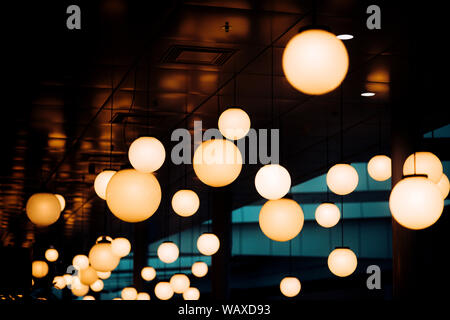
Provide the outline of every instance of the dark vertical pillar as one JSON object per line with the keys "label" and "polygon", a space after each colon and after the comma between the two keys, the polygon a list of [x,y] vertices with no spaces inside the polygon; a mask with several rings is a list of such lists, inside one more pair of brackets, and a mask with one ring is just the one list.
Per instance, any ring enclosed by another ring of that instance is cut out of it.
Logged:
{"label": "dark vertical pillar", "polygon": [[132,247],[133,255],[133,281],[135,288],[139,291],[143,291],[144,287],[144,282],[141,276],[141,272],[142,268],[146,266],[147,260],[148,236],[147,227],[147,223],[145,220],[144,222],[136,223],[134,227]]}
{"label": "dark vertical pillar", "polygon": [[231,222],[232,200],[231,191],[227,188],[221,188],[217,189],[214,189],[212,196],[212,231],[220,240],[220,248],[218,252],[212,256],[211,278],[212,280],[212,298],[215,300],[227,300],[229,297],[229,272],[231,253],[232,238],[231,227]]}

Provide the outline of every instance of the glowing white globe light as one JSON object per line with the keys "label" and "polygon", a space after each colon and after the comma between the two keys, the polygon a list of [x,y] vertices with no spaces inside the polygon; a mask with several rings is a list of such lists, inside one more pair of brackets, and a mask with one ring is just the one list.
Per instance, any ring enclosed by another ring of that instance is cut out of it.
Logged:
{"label": "glowing white globe light", "polygon": [[90,295],[87,295],[83,297],[82,300],[89,300],[87,301],[91,300],[95,300],[95,297],[94,297]]}
{"label": "glowing white globe light", "polygon": [[176,244],[172,242],[166,241],[168,242],[164,242],[158,247],[157,252],[157,254],[160,260],[165,263],[172,263],[177,260],[177,259],[179,255],[179,250]]}
{"label": "glowing white globe light", "polygon": [[59,290],[63,289],[66,286],[66,282],[63,276],[55,276],[52,283],[55,288]]}
{"label": "glowing white globe light", "polygon": [[200,292],[197,288],[193,287],[191,287],[189,288],[183,292],[183,299],[186,300],[199,300],[200,296]]}
{"label": "glowing white globe light", "polygon": [[374,180],[379,181],[384,181],[390,178],[392,173],[391,164],[391,159],[388,157],[384,155],[376,155],[369,160],[367,167],[368,173]]}
{"label": "glowing white globe light", "polygon": [[437,184],[438,187],[441,192],[443,199],[444,199],[448,196],[449,192],[449,189],[450,185],[448,177],[444,174],[443,174],[441,178]]}
{"label": "glowing white globe light", "polygon": [[80,297],[85,296],[89,291],[89,286],[82,284],[78,277],[72,277],[71,290],[74,295]]}
{"label": "glowing white globe light", "polygon": [[48,273],[49,267],[48,269],[48,264],[44,261],[37,260],[32,262],[32,276],[36,278],[41,278],[45,277]]}
{"label": "glowing white globe light", "polygon": [[208,256],[215,254],[219,249],[220,245],[220,241],[218,237],[215,234],[211,233],[202,233],[197,240],[197,247],[200,253],[201,253]]}
{"label": "glowing white globe light", "polygon": [[126,287],[122,290],[121,295],[122,299],[125,300],[136,300],[137,296],[138,293],[136,289],[132,287]]}
{"label": "glowing white globe light", "polygon": [[259,216],[259,226],[263,233],[269,238],[276,241],[287,241],[296,237],[302,229],[304,222],[304,216],[303,211],[299,204],[295,201],[290,199],[279,199],[277,200],[268,200],[261,208]]}
{"label": "glowing white globe light", "polygon": [[154,289],[156,297],[161,300],[168,300],[173,296],[174,292],[169,282],[159,282],[155,287]]}
{"label": "glowing white globe light", "polygon": [[426,228],[432,225],[438,220],[442,213],[444,205],[444,200],[442,194],[437,185],[425,176],[407,176],[395,185],[391,192],[389,200],[389,205],[392,216],[399,224],[406,228],[418,230]]}
{"label": "glowing white globe light", "polygon": [[58,200],[60,205],[60,211],[63,211],[65,207],[66,202],[65,201],[64,197],[63,196],[59,194],[55,194],[55,196]]}
{"label": "glowing white globe light", "polygon": [[99,278],[104,280],[109,278],[111,274],[111,272],[110,271],[104,272],[97,271],[97,274]]}
{"label": "glowing white globe light", "polygon": [[282,67],[287,80],[294,88],[304,93],[311,95],[319,95],[327,93],[337,88],[344,79],[347,73],[349,62],[348,54],[345,46],[342,41],[333,34],[323,30],[315,29],[311,29],[299,33],[292,38],[287,44],[282,57]]}
{"label": "glowing white globe light", "polygon": [[289,172],[285,168],[278,164],[270,164],[266,165],[259,169],[255,177],[255,186],[259,194],[263,197],[270,200],[275,200],[279,199],[283,197],[289,192],[291,185],[291,178]]}
{"label": "glowing white globe light", "polygon": [[280,289],[281,293],[287,297],[293,297],[298,295],[301,289],[301,284],[299,280],[295,277],[286,277],[281,280],[280,285]]}
{"label": "glowing white globe light", "polygon": [[89,285],[93,284],[94,282],[98,280],[98,276],[96,270],[90,266],[79,271],[79,277],[82,284]]}
{"label": "glowing white globe light", "polygon": [[87,256],[85,255],[77,255],[73,258],[72,263],[72,265],[76,268],[80,270],[87,268],[89,265],[89,260]]}
{"label": "glowing white globe light", "polygon": [[178,190],[172,198],[172,207],[175,212],[179,215],[183,217],[187,217],[191,216],[196,213],[200,205],[200,200],[198,196],[194,191],[190,190]]}
{"label": "glowing white globe light", "polygon": [[113,300],[122,300],[122,298],[116,297],[116,298],[111,299]]}
{"label": "glowing white globe light", "polygon": [[328,228],[330,228],[334,226],[339,222],[340,218],[340,211],[338,207],[333,203],[328,202],[324,202],[318,206],[315,212],[315,218],[318,224],[323,227]]}
{"label": "glowing white globe light", "polygon": [[228,139],[233,140],[237,140],[242,138],[247,135],[251,125],[250,119],[247,113],[243,110],[239,108],[230,108],[221,113],[218,122],[218,128],[222,135]]}
{"label": "glowing white globe light", "polygon": [[141,275],[144,280],[149,281],[153,280],[156,276],[156,270],[152,267],[144,267],[141,271]]}
{"label": "glowing white globe light", "polygon": [[193,168],[198,178],[207,185],[214,187],[222,187],[231,184],[239,175],[242,168],[242,156],[240,150],[231,141],[223,139],[215,139],[203,142],[195,151],[193,159]]}
{"label": "glowing white globe light", "polygon": [[72,281],[72,275],[68,274],[64,274],[63,277],[65,281],[66,286],[67,286],[71,285]]}
{"label": "glowing white globe light", "polygon": [[201,261],[198,261],[194,263],[191,268],[192,274],[197,277],[204,277],[208,272],[208,266],[205,262]]}
{"label": "glowing white globe light", "polygon": [[106,198],[107,204],[112,213],[118,218],[126,222],[140,222],[146,220],[154,214],[158,208],[161,200],[161,189],[158,181],[154,175],[150,173],[143,173],[133,169],[126,169],[118,172],[113,176],[108,184],[106,192]]}
{"label": "glowing white globe light", "polygon": [[129,148],[128,155],[131,165],[137,170],[144,173],[149,173],[153,172],[157,170],[163,165],[165,158],[165,150],[163,144],[157,139],[153,137],[141,137],[133,141]]}
{"label": "glowing white globe light", "polygon": [[329,254],[327,262],[330,271],[337,276],[342,277],[346,277],[352,274],[355,270],[357,266],[357,258],[354,252],[348,248],[340,247],[335,249]]}
{"label": "glowing white globe light", "polygon": [[120,261],[120,257],[116,256],[112,251],[110,242],[99,242],[92,247],[89,253],[89,261],[91,265],[95,270],[103,272],[111,271],[115,269],[118,265]]}
{"label": "glowing white globe light", "polygon": [[49,262],[53,262],[57,260],[59,256],[59,254],[57,250],[53,248],[49,248],[51,249],[47,249],[45,253],[45,257]]}
{"label": "glowing white globe light", "polygon": [[109,182],[112,177],[116,172],[117,171],[111,170],[105,170],[100,173],[97,176],[94,182],[94,189],[96,193],[101,199],[106,200],[106,189]]}
{"label": "glowing white globe light", "polygon": [[144,292],[139,292],[141,293],[138,293],[136,300],[150,300],[150,295],[148,293]]}
{"label": "glowing white globe light", "polygon": [[104,286],[104,282],[102,280],[98,279],[95,282],[90,285],[91,290],[95,292],[101,292],[99,291],[103,290]]}
{"label": "glowing white globe light", "polygon": [[29,219],[33,223],[39,227],[43,227],[48,226],[56,222],[60,218],[61,209],[59,201],[55,195],[50,193],[36,193],[31,196],[28,200],[26,206],[26,212]]}
{"label": "glowing white globe light", "polygon": [[131,245],[129,240],[125,238],[121,237],[122,238],[117,238],[112,241],[111,244],[111,249],[114,254],[122,258],[126,256],[130,253],[131,249]]}
{"label": "glowing white globe light", "polygon": [[331,191],[339,195],[346,195],[354,191],[358,184],[359,179],[358,174],[354,167],[348,164],[337,164],[332,167],[329,170],[326,177],[327,184]]}
{"label": "glowing white globe light", "polygon": [[190,284],[190,281],[188,277],[184,274],[179,273],[181,274],[175,274],[170,278],[170,282],[169,282],[174,292],[180,294],[182,293],[189,288]]}
{"label": "glowing white globe light", "polygon": [[442,176],[443,172],[443,167],[441,162],[437,156],[430,152],[417,152],[409,156],[405,161],[403,167],[403,175],[423,174],[427,175],[428,179],[429,179],[435,183],[438,183]]}

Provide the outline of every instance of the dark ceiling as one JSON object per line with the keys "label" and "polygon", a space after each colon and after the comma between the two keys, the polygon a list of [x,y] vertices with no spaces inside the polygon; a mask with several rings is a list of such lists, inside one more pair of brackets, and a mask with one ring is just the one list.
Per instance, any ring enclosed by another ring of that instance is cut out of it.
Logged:
{"label": "dark ceiling", "polygon": [[[330,163],[340,160],[340,90],[314,98],[299,93],[288,84],[281,69],[281,57],[285,44],[300,28],[311,23],[311,1],[278,0],[258,1],[141,1],[107,0],[101,1],[72,1],[38,2],[26,8],[33,17],[19,33],[19,22],[10,25],[10,30],[17,29],[10,47],[12,58],[3,60],[4,68],[11,68],[13,76],[8,81],[13,84],[3,116],[0,185],[0,233],[3,244],[29,246],[42,234],[54,234],[77,243],[88,230],[90,241],[105,231],[113,234],[131,232],[132,228],[109,214],[105,220],[105,203],[94,194],[93,183],[96,174],[110,166],[117,169],[128,166],[127,151],[131,142],[139,136],[149,134],[161,140],[169,153],[173,145],[169,138],[174,129],[187,126],[192,130],[194,120],[203,120],[203,129],[217,126],[218,112],[237,102],[249,115],[254,128],[280,127],[281,131],[281,163],[289,169],[294,185],[326,171],[326,134],[328,130]],[[434,80],[426,66],[419,66],[416,74],[411,71],[411,38],[419,37],[424,43],[431,41],[420,37],[427,30],[414,28],[417,17],[396,2],[379,3],[382,10],[382,30],[368,30],[366,24],[368,1],[318,1],[318,21],[337,34],[351,33],[355,39],[345,41],[350,57],[350,69],[343,86],[344,161],[366,160],[381,148],[382,152],[389,152],[390,110],[406,90],[411,90],[411,79],[419,74],[423,90],[433,87]],[[202,203],[200,217],[207,217],[208,188],[195,178],[191,167],[177,166],[167,161],[156,174],[163,188],[163,203],[148,223],[156,227],[165,218],[170,224],[178,224],[178,217],[166,207],[172,195],[185,182],[201,195]],[[63,194],[68,204],[60,221],[49,228],[37,229],[27,220],[23,205],[31,194],[42,190]],[[237,181],[231,185],[233,208],[259,199],[253,184],[253,178],[260,165],[245,165]],[[417,101],[427,102],[427,112],[423,114],[420,131],[446,124],[448,117],[436,117],[434,99],[422,93]],[[65,9],[73,2],[79,3],[82,11],[82,30],[67,30]],[[376,96],[368,98],[359,96],[364,91],[374,91]],[[152,226],[151,240],[163,234]],[[20,8],[8,10],[12,17],[20,15]],[[111,116],[113,151],[110,155],[110,134]],[[227,33],[224,26],[227,22],[232,27]]]}

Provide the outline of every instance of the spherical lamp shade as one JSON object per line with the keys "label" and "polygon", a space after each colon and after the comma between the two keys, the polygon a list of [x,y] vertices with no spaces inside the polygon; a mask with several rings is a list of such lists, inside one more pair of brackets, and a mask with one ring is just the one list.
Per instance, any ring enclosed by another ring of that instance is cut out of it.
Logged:
{"label": "spherical lamp shade", "polygon": [[338,207],[333,203],[325,202],[327,203],[323,203],[318,206],[315,212],[315,218],[318,224],[323,227],[326,228],[330,228],[334,226],[339,222],[340,216],[340,211]]}
{"label": "spherical lamp shade", "polygon": [[111,300],[122,300],[122,298],[118,297],[114,298]]}
{"label": "spherical lamp shade", "polygon": [[194,263],[191,268],[192,274],[197,277],[204,277],[208,272],[208,266],[205,262],[201,261],[198,261]]}
{"label": "spherical lamp shade", "polygon": [[247,113],[243,110],[239,108],[230,108],[221,113],[218,122],[218,127],[220,131],[223,136],[230,140],[237,140],[243,138],[248,132],[250,128],[251,124],[250,119]]}
{"label": "spherical lamp shade", "polygon": [[65,207],[65,200],[63,196],[59,194],[55,194],[55,196],[58,200],[60,205],[60,211],[63,211]]}
{"label": "spherical lamp shade", "polygon": [[87,295],[85,296],[81,299],[86,301],[87,299],[88,301],[91,300],[89,301],[95,300],[95,297],[94,297],[90,295]]}
{"label": "spherical lamp shade", "polygon": [[45,257],[49,262],[53,262],[57,260],[59,256],[59,254],[57,250],[53,248],[49,248],[51,249],[47,249],[45,253]]}
{"label": "spherical lamp shade", "polygon": [[219,249],[220,245],[220,241],[218,237],[215,234],[211,233],[202,233],[197,240],[197,247],[200,253],[204,255],[210,256],[216,253]]}
{"label": "spherical lamp shade", "polygon": [[97,271],[105,272],[114,270],[118,265],[120,261],[120,257],[116,256],[112,251],[110,243],[96,243],[91,249],[89,253],[89,261],[92,267]]}
{"label": "spherical lamp shade", "polygon": [[163,242],[158,248],[157,250],[157,254],[160,260],[165,263],[172,263],[177,260],[177,259],[179,255],[179,250],[176,244],[172,242]]}
{"label": "spherical lamp shade", "polygon": [[395,185],[391,192],[389,200],[389,205],[392,216],[399,224],[406,228],[418,230],[426,228],[432,225],[438,220],[442,213],[444,205],[444,200],[441,192],[436,184],[424,176],[410,176],[403,179]]}
{"label": "spherical lamp shade", "polygon": [[289,199],[279,199],[277,200],[268,200],[261,208],[259,216],[259,225],[263,233],[269,238],[276,241],[287,241],[296,237],[300,232],[304,223],[304,216],[303,211],[299,204],[293,200]]}
{"label": "spherical lamp shade", "polygon": [[416,152],[415,154],[411,154],[405,161],[403,167],[403,175],[423,174],[427,175],[428,179],[429,179],[435,183],[438,183],[442,176],[443,172],[443,167],[441,162],[437,156],[430,152]]}
{"label": "spherical lamp shade", "polygon": [[337,248],[332,251],[329,256],[327,261],[328,265],[330,271],[337,276],[342,277],[346,277],[352,274],[355,270],[357,266],[357,258],[354,252],[348,248],[344,248],[340,247],[342,248]]}
{"label": "spherical lamp shade", "polygon": [[392,173],[391,164],[391,159],[388,157],[384,155],[376,155],[369,160],[367,167],[368,173],[370,177],[377,181],[384,181],[390,178]]}
{"label": "spherical lamp shade", "polygon": [[106,189],[109,182],[112,177],[116,172],[117,171],[111,170],[105,170],[100,173],[97,176],[94,182],[94,189],[96,193],[101,199],[106,200]]}
{"label": "spherical lamp shade", "polygon": [[347,73],[349,62],[348,54],[345,46],[342,41],[333,34],[323,30],[311,29],[302,32],[293,37],[288,43],[284,51],[282,59],[282,65],[284,73],[289,83],[296,89],[306,94],[313,95],[319,95],[327,93],[338,87],[344,79]]}
{"label": "spherical lamp shade", "polygon": [[179,273],[181,274],[174,274],[170,279],[170,284],[175,294],[176,293],[180,294],[182,293],[189,288],[190,284],[190,281],[188,277],[184,274]]}
{"label": "spherical lamp shade", "polygon": [[66,286],[66,282],[63,276],[55,276],[53,280],[53,285],[56,289],[60,290],[64,288]]}
{"label": "spherical lamp shade", "polygon": [[263,197],[269,200],[275,200],[279,199],[283,197],[288,193],[291,186],[291,178],[289,172],[285,168],[278,164],[270,164],[266,165],[259,169],[255,177],[255,186],[259,194]]}
{"label": "spherical lamp shade", "polygon": [[159,169],[163,164],[166,156],[164,147],[162,143],[157,139],[153,137],[141,137],[133,141],[129,148],[128,155],[131,165],[137,170],[144,173],[150,173],[155,171]]}
{"label": "spherical lamp shade", "polygon": [[79,270],[80,270],[87,268],[89,265],[89,260],[87,256],[85,255],[77,255],[73,258],[72,263],[72,265]]}
{"label": "spherical lamp shade", "polygon": [[239,176],[242,166],[242,156],[240,150],[231,141],[223,139],[215,139],[203,142],[195,151],[193,159],[193,168],[198,178],[207,185],[214,187],[222,187],[230,184]]}
{"label": "spherical lamp shade", "polygon": [[136,300],[137,296],[138,293],[136,289],[132,287],[126,287],[122,290],[121,295],[122,299],[125,300]]}
{"label": "spherical lamp shade", "polygon": [[93,284],[94,282],[98,280],[98,276],[96,271],[95,269],[91,267],[88,267],[79,271],[79,277],[82,284],[89,285]]}
{"label": "spherical lamp shade", "polygon": [[161,300],[168,300],[173,296],[174,292],[169,282],[159,282],[155,287],[154,289],[156,297]]}
{"label": "spherical lamp shade", "polygon": [[444,174],[443,174],[440,180],[437,184],[438,187],[441,192],[443,199],[445,199],[448,195],[449,193],[449,189],[450,185],[448,177]]}
{"label": "spherical lamp shade", "polygon": [[108,184],[106,192],[106,198],[107,204],[112,213],[118,218],[126,222],[140,222],[146,220],[155,213],[159,206],[161,199],[161,189],[158,181],[154,175],[150,173],[143,173],[133,169],[126,169],[118,172],[113,176]]}
{"label": "spherical lamp shade", "polygon": [[95,282],[90,285],[91,290],[95,292],[101,292],[99,291],[103,290],[104,286],[104,282],[102,280],[98,279]]}
{"label": "spherical lamp shade", "polygon": [[29,198],[26,205],[26,211],[27,215],[31,222],[40,227],[48,226],[56,222],[60,218],[61,209],[59,201],[55,195],[50,193],[36,193]]}
{"label": "spherical lamp shade", "polygon": [[150,295],[148,293],[144,292],[139,292],[141,293],[138,293],[136,300],[150,300]]}
{"label": "spherical lamp shade", "polygon": [[346,195],[354,191],[358,184],[359,179],[358,174],[354,167],[348,164],[337,164],[332,167],[329,170],[326,177],[327,184],[331,191],[339,195]]}
{"label": "spherical lamp shade", "polygon": [[104,280],[109,278],[111,276],[111,272],[110,271],[106,272],[103,272],[97,271],[97,274],[99,278]]}
{"label": "spherical lamp shade", "polygon": [[189,287],[186,291],[183,292],[183,299],[186,300],[199,300],[200,296],[200,292],[197,288],[193,287]]}
{"label": "spherical lamp shade", "polygon": [[281,280],[280,285],[280,289],[281,293],[287,297],[293,297],[298,295],[301,289],[301,284],[299,280],[295,277],[286,277]]}
{"label": "spherical lamp shade", "polygon": [[48,269],[48,264],[44,261],[37,260],[32,262],[32,276],[36,278],[41,278],[45,277],[48,273],[49,267]]}
{"label": "spherical lamp shade", "polygon": [[156,276],[156,270],[152,267],[145,267],[141,270],[141,275],[142,277],[145,281],[149,281],[153,280]]}
{"label": "spherical lamp shade", "polygon": [[183,217],[187,217],[191,216],[196,213],[200,205],[200,200],[198,196],[194,191],[190,190],[178,190],[172,198],[172,208],[178,215]]}
{"label": "spherical lamp shade", "polygon": [[76,296],[81,297],[86,295],[89,291],[89,286],[83,284],[78,277],[72,277],[71,288],[72,293]]}
{"label": "spherical lamp shade", "polygon": [[122,238],[117,238],[112,241],[111,244],[111,249],[114,254],[122,258],[126,256],[130,253],[131,249],[131,245],[129,240],[125,238],[121,237]]}
{"label": "spherical lamp shade", "polygon": [[64,274],[63,277],[65,281],[65,283],[67,286],[71,285],[72,281],[72,275],[68,274]]}

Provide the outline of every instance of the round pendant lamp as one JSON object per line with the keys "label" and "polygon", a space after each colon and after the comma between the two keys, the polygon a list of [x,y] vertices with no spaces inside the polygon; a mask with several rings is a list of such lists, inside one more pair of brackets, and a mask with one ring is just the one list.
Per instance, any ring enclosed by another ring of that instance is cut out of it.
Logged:
{"label": "round pendant lamp", "polygon": [[104,272],[97,271],[97,274],[99,278],[105,280],[109,278],[111,276],[111,272],[110,271]]}
{"label": "round pendant lamp", "polygon": [[193,159],[193,168],[198,178],[207,185],[214,187],[222,187],[230,184],[239,176],[242,166],[242,156],[240,150],[230,141],[223,139],[216,139],[212,140],[204,141],[195,151]]}
{"label": "round pendant lamp", "polygon": [[201,261],[194,262],[191,268],[192,274],[197,277],[204,277],[208,272],[208,266],[205,262]]}
{"label": "round pendant lamp", "polygon": [[197,288],[193,287],[191,287],[182,293],[184,294],[182,295],[184,300],[199,300],[200,296],[200,292]]}
{"label": "round pendant lamp", "polygon": [[73,295],[80,297],[85,296],[89,291],[89,286],[83,284],[79,281],[77,277],[74,277],[71,286],[71,290]]}
{"label": "round pendant lamp", "polygon": [[141,292],[137,294],[137,296],[136,300],[150,300],[150,295],[148,293],[144,292]]}
{"label": "round pendant lamp", "polygon": [[169,282],[160,282],[155,286],[154,290],[156,297],[161,300],[168,300],[173,297],[174,292]]}
{"label": "round pendant lamp", "polygon": [[427,175],[428,179],[429,179],[435,183],[438,183],[442,176],[443,172],[443,167],[441,162],[437,156],[430,152],[416,152],[415,154],[411,154],[405,161],[403,167],[403,175],[408,176],[406,175],[422,174]]}
{"label": "round pendant lamp", "polygon": [[141,137],[133,141],[133,142],[130,146],[128,153],[129,160],[132,166],[137,170],[144,173],[150,173],[155,171],[159,169],[163,164],[166,156],[164,147],[162,143],[157,139],[153,137]]}
{"label": "round pendant lamp", "polygon": [[281,280],[280,285],[280,290],[283,295],[287,297],[293,297],[298,295],[301,289],[301,284],[298,278],[294,277],[286,277]]}
{"label": "round pendant lamp", "polygon": [[81,270],[87,268],[89,265],[89,260],[87,256],[85,255],[77,255],[73,258],[72,263],[72,264],[76,269]]}
{"label": "round pendant lamp", "polygon": [[315,219],[319,225],[325,228],[330,228],[334,226],[339,222],[340,218],[340,211],[338,207],[333,203],[329,202],[324,202],[318,206],[315,212]]}
{"label": "round pendant lamp", "polygon": [[66,282],[64,278],[65,277],[59,276],[55,276],[52,283],[56,289],[61,290],[66,287]]}
{"label": "round pendant lamp", "polygon": [[39,227],[43,227],[48,226],[54,223],[59,219],[61,211],[60,203],[58,199],[54,194],[48,193],[36,193],[31,196],[28,200],[26,206],[26,212],[28,217],[32,223]]}
{"label": "round pendant lamp", "polygon": [[104,282],[102,280],[98,279],[95,282],[90,285],[91,290],[95,292],[101,292],[99,291],[103,290],[104,286]]}
{"label": "round pendant lamp", "polygon": [[332,251],[329,255],[327,262],[330,271],[337,276],[342,277],[346,277],[352,274],[355,270],[357,266],[357,258],[354,252],[348,248],[344,247],[338,247]]}
{"label": "round pendant lamp", "polygon": [[149,281],[153,280],[156,276],[156,270],[152,267],[145,267],[141,270],[141,275],[142,277],[145,281]]}
{"label": "round pendant lamp", "polygon": [[49,262],[53,262],[57,260],[59,256],[59,254],[57,250],[53,248],[48,248],[45,253],[45,257]]}
{"label": "round pendant lamp", "polygon": [[98,276],[96,271],[95,269],[91,267],[88,267],[79,271],[79,277],[82,284],[89,285],[93,284],[94,282],[98,280]]}
{"label": "round pendant lamp", "polygon": [[259,214],[259,226],[263,233],[269,238],[276,241],[287,241],[296,237],[300,232],[304,223],[304,216],[303,211],[299,204],[292,199],[284,199],[272,200],[268,200],[262,207]]}
{"label": "round pendant lamp", "polygon": [[341,195],[346,195],[354,191],[358,184],[359,179],[358,174],[354,167],[348,164],[337,164],[332,167],[329,170],[326,177],[327,184],[330,190],[336,194]]}
{"label": "round pendant lamp", "polygon": [[129,240],[125,238],[121,237],[119,238],[115,238],[111,243],[111,249],[113,253],[121,258],[126,256],[130,253],[131,249],[131,245]]}
{"label": "round pendant lamp", "polygon": [[87,295],[83,297],[82,300],[89,300],[87,301],[92,300],[90,301],[95,300],[95,299],[96,298],[90,295]]}
{"label": "round pendant lamp", "polygon": [[172,207],[176,214],[183,217],[187,217],[191,216],[196,213],[199,208],[200,204],[200,200],[198,196],[194,191],[190,190],[178,190],[172,198]]}
{"label": "round pendant lamp", "polygon": [[283,197],[289,192],[291,185],[291,178],[289,172],[285,168],[278,164],[271,164],[263,166],[259,169],[255,177],[255,186],[258,193],[263,197],[269,200],[275,200],[279,199]]}
{"label": "round pendant lamp", "polygon": [[391,192],[389,200],[389,205],[392,216],[399,224],[406,228],[415,230],[427,228],[432,225],[438,220],[442,213],[444,205],[444,200],[441,192],[437,185],[424,175],[407,176],[395,185]]}
{"label": "round pendant lamp", "polygon": [[162,262],[167,263],[172,263],[176,261],[179,255],[179,251],[178,247],[175,243],[168,241],[167,241],[160,244],[157,250],[157,253],[158,257]]}
{"label": "round pendant lamp", "polygon": [[121,295],[122,299],[125,300],[136,300],[138,294],[136,289],[132,287],[126,287],[122,290]]}
{"label": "round pendant lamp", "polygon": [[94,181],[94,189],[96,193],[101,199],[106,200],[106,189],[109,182],[112,177],[116,172],[117,171],[111,170],[105,170],[103,171],[97,175]]}
{"label": "round pendant lamp", "polygon": [[320,95],[325,94],[337,88],[344,79],[347,73],[349,64],[348,54],[345,46],[342,41],[333,34],[327,31],[319,29],[310,29],[301,32],[294,36],[288,43],[283,53],[282,62],[283,70],[287,80],[295,89],[309,95]]}
{"label": "round pendant lamp", "polygon": [[49,267],[48,269],[48,265],[45,261],[37,260],[32,262],[32,276],[36,278],[41,278],[45,277],[48,273]]}
{"label": "round pendant lamp", "polygon": [[388,157],[384,155],[376,155],[369,160],[367,167],[368,173],[371,178],[377,181],[384,181],[390,178],[392,173],[391,164],[391,159]]}
{"label": "round pendant lamp", "polygon": [[65,206],[65,200],[63,196],[59,194],[55,194],[55,196],[58,200],[60,205],[60,211],[62,212],[64,210]]}
{"label": "round pendant lamp", "polygon": [[150,173],[143,173],[133,169],[126,169],[118,172],[113,176],[108,184],[106,192],[106,198],[107,204],[112,213],[118,218],[126,222],[140,222],[146,220],[154,214],[158,208],[161,200],[161,189],[158,181],[154,175]]}
{"label": "round pendant lamp", "polygon": [[120,261],[120,257],[116,256],[113,252],[111,247],[111,243],[105,239],[94,245],[91,249],[89,253],[89,261],[91,265],[96,271],[105,272],[111,271],[115,269],[118,265]]}
{"label": "round pendant lamp", "polygon": [[170,278],[170,282],[169,282],[175,294],[176,293],[180,294],[182,293],[188,289],[190,285],[190,281],[188,277],[184,274],[180,273],[179,274],[175,274]]}
{"label": "round pendant lamp", "polygon": [[449,192],[449,189],[450,185],[448,177],[444,174],[443,174],[441,178],[437,184],[438,187],[441,192],[443,199],[444,199],[448,196]]}
{"label": "round pendant lamp", "polygon": [[197,242],[197,247],[200,253],[204,255],[210,256],[216,253],[219,249],[220,245],[220,241],[218,237],[215,234],[211,233],[204,233],[198,237]]}
{"label": "round pendant lamp", "polygon": [[243,110],[239,108],[230,108],[221,113],[218,122],[218,126],[219,130],[224,137],[230,140],[238,140],[246,136],[250,128],[251,124],[250,119],[247,113]]}

